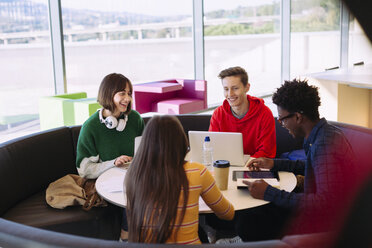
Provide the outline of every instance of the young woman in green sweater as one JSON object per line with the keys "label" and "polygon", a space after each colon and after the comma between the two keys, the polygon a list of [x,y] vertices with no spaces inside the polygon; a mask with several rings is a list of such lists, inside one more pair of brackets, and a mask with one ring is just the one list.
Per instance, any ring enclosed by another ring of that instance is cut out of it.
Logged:
{"label": "young woman in green sweater", "polygon": [[[137,111],[131,109],[132,105],[132,94],[133,88],[130,80],[121,74],[113,73],[104,77],[99,88],[98,96],[97,100],[103,107],[95,113],[82,125],[77,146],[77,158],[76,162],[79,175],[86,178],[95,179],[105,171],[113,167],[119,167],[132,160],[134,153],[134,138],[141,135],[144,128],[144,122],[140,115]],[[125,212],[124,210],[123,222],[121,234],[121,239],[127,239],[127,228]]]}

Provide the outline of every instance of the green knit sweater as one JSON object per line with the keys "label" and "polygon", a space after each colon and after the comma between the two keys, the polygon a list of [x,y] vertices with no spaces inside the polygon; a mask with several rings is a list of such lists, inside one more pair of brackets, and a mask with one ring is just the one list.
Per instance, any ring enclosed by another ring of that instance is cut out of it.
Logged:
{"label": "green knit sweater", "polygon": [[136,110],[132,110],[129,114],[127,123],[125,129],[120,132],[115,129],[108,129],[105,124],[100,122],[99,117],[99,112],[94,113],[83,125],[80,132],[77,147],[77,155],[76,164],[80,175],[89,178],[96,178],[106,170],[113,167],[116,158],[122,155],[133,156],[134,154],[134,140],[136,136],[141,136],[144,128],[144,121]]}

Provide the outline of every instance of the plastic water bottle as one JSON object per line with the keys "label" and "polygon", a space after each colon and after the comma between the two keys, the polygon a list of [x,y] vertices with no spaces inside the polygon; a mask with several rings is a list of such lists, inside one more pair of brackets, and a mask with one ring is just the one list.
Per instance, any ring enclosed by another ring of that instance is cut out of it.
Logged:
{"label": "plastic water bottle", "polygon": [[210,171],[213,170],[213,149],[211,145],[210,138],[209,136],[206,136],[204,140],[203,147],[203,163]]}

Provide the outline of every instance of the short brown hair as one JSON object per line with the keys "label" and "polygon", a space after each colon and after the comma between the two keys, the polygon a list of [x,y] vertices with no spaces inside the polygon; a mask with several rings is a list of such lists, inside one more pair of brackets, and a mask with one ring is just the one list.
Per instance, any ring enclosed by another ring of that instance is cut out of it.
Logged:
{"label": "short brown hair", "polygon": [[[129,94],[131,95],[133,90],[133,88],[132,84],[129,79],[124,76],[124,75],[116,73],[111,73],[104,77],[100,85],[97,100],[103,107],[103,108],[107,109],[113,113],[115,109],[115,105],[113,101],[114,96],[117,92],[124,91],[128,83],[130,90]],[[129,113],[131,110],[132,105],[132,101],[128,104],[127,111],[124,113]]]}
{"label": "short brown hair", "polygon": [[232,76],[236,76],[240,77],[240,79],[244,86],[246,86],[248,83],[248,76],[247,72],[241,67],[237,66],[235,67],[231,67],[224,70],[220,72],[218,76],[221,80],[225,78],[226,77]]}

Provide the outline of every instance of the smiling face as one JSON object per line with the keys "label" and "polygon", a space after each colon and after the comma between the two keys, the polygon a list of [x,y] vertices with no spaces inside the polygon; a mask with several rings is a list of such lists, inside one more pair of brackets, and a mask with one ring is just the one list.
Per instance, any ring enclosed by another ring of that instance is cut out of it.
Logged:
{"label": "smiling face", "polygon": [[130,90],[129,84],[127,84],[125,89],[116,93],[113,98],[114,106],[115,104],[115,109],[113,115],[116,116],[116,115],[119,116],[121,112],[122,113],[126,111],[127,111],[128,106],[130,103],[132,99],[132,93]]}
{"label": "smiling face", "polygon": [[300,114],[296,112],[292,113],[278,106],[277,108],[278,112],[278,120],[282,126],[288,130],[291,135],[295,138],[300,137],[305,137],[305,135],[302,126],[300,122]]}
{"label": "smiling face", "polygon": [[229,103],[232,108],[237,107],[239,107],[245,104],[248,104],[248,102],[246,94],[248,91],[250,86],[249,82],[245,87],[241,81],[240,77],[236,76],[230,76],[222,79],[222,83],[224,91],[224,95],[226,99]]}

